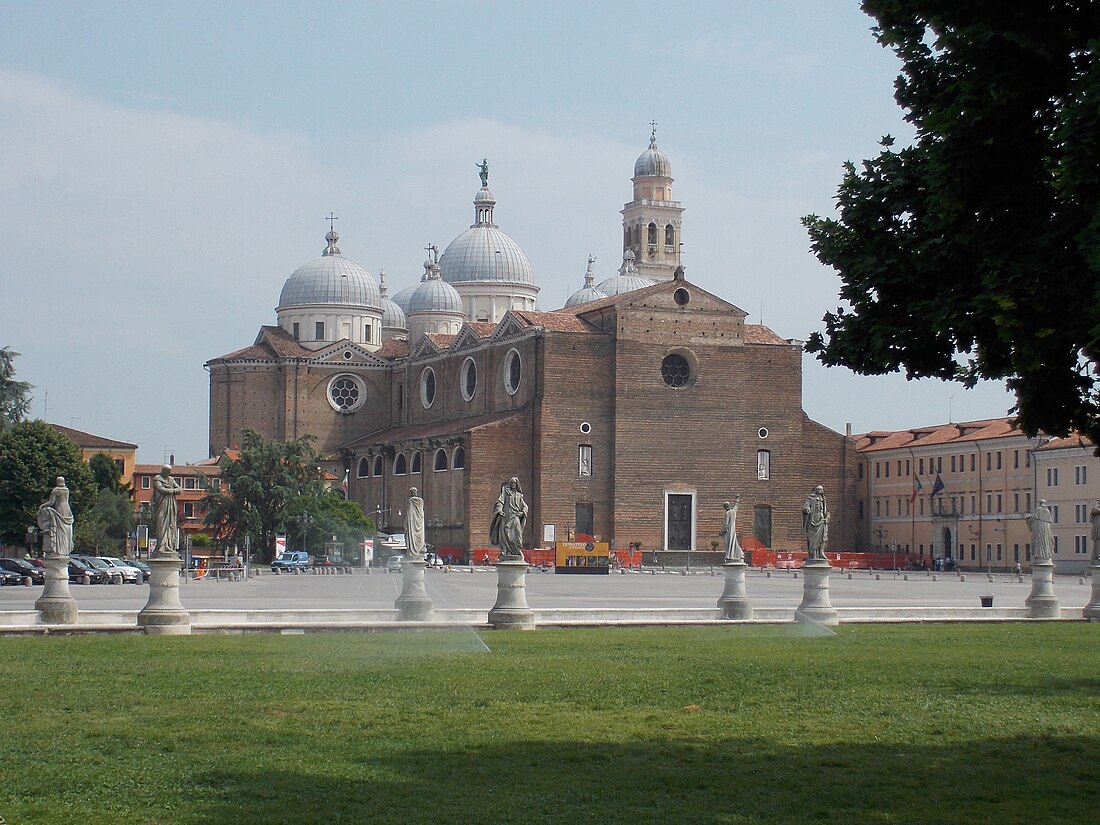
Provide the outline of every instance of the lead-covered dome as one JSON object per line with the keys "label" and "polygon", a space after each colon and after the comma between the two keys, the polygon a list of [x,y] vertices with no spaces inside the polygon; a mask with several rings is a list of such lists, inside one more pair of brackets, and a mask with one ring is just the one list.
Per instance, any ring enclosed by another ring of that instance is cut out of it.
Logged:
{"label": "lead-covered dome", "polygon": [[649,148],[637,158],[634,168],[634,177],[657,176],[671,178],[671,166],[667,156],[658,149],[654,132],[651,136]]}
{"label": "lead-covered dome", "polygon": [[[393,330],[407,330],[406,314],[400,305],[388,297],[384,270],[380,270],[379,277],[380,281],[381,307],[383,312],[382,323],[384,329]],[[415,290],[415,286],[408,289],[411,294]]]}
{"label": "lead-covered dome", "polygon": [[584,286],[569,297],[565,304],[565,308],[569,308],[594,301],[609,297],[608,295],[598,290],[594,285],[594,275],[592,269],[594,263],[596,259],[590,255],[588,261],[588,265],[584,281]]}
{"label": "lead-covered dome", "polygon": [[600,292],[609,297],[618,295],[653,285],[657,282],[639,275],[634,263],[635,259],[633,251],[628,249],[624,253],[622,266],[616,275],[606,279],[597,285],[596,289]]}
{"label": "lead-covered dome", "polygon": [[368,271],[353,261],[344,257],[336,245],[339,236],[331,230],[326,236],[327,246],[320,258],[307,262],[294,271],[286,281],[280,294],[278,310],[294,307],[312,305],[334,305],[364,307],[381,310],[381,294],[378,286]]}
{"label": "lead-covered dome", "polygon": [[451,242],[444,251],[440,261],[442,279],[449,283],[463,283],[480,282],[534,285],[534,277],[531,265],[525,253],[516,242],[493,223],[493,209],[496,202],[488,187],[484,185],[474,198],[475,223]]}
{"label": "lead-covered dome", "polygon": [[425,264],[426,277],[410,296],[406,308],[407,316],[418,314],[463,314],[462,298],[454,287],[440,279],[440,265],[429,259]]}

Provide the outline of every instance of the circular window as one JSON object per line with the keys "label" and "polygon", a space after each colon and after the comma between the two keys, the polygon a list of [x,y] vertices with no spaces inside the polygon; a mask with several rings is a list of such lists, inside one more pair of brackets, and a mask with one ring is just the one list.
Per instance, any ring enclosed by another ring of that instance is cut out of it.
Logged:
{"label": "circular window", "polygon": [[466,401],[472,400],[476,389],[477,381],[477,371],[475,361],[471,358],[467,358],[463,364],[461,372],[461,384],[463,396]]}
{"label": "circular window", "polygon": [[434,370],[430,367],[426,367],[422,372],[420,378],[420,391],[422,404],[425,409],[430,408],[434,402],[436,391],[436,380]]}
{"label": "circular window", "polygon": [[580,431],[585,434],[590,433],[592,428],[590,422],[582,422],[580,426]]}
{"label": "circular window", "polygon": [[762,427],[758,429],[758,438],[765,439],[770,435],[769,431],[766,427]]}
{"label": "circular window", "polygon": [[682,287],[674,290],[674,300],[677,305],[684,306],[688,304],[690,300],[690,295],[688,291]]}
{"label": "circular window", "polygon": [[345,350],[343,353],[343,358],[346,360],[351,360],[353,357],[353,352],[350,350]]}
{"label": "circular window", "polygon": [[506,356],[504,366],[504,382],[506,391],[512,396],[518,391],[522,375],[522,366],[520,354],[516,349],[511,349]]}
{"label": "circular window", "polygon": [[688,384],[691,377],[691,371],[687,360],[681,354],[671,353],[663,359],[661,367],[662,377],[666,384],[674,388],[681,388]]}
{"label": "circular window", "polygon": [[334,376],[329,382],[327,392],[328,401],[335,410],[342,413],[351,413],[363,406],[366,400],[366,386],[362,379],[357,376],[346,374]]}

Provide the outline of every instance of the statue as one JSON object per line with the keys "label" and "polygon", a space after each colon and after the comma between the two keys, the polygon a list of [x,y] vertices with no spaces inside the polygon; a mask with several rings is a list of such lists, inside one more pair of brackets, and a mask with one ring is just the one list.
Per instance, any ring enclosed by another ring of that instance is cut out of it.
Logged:
{"label": "statue", "polygon": [[802,510],[803,529],[806,534],[808,556],[806,561],[817,560],[826,560],[825,552],[828,540],[828,525],[830,515],[823,487],[819,484],[805,500]]}
{"label": "statue", "polygon": [[424,500],[418,496],[416,487],[411,487],[409,491],[410,496],[408,502],[405,524],[407,551],[407,557],[411,560],[422,560],[426,554],[425,533]]}
{"label": "statue", "polygon": [[1048,561],[1053,559],[1053,537],[1051,525],[1051,512],[1045,500],[1040,500],[1035,510],[1026,517],[1027,522],[1031,530],[1032,540],[1032,561]]}
{"label": "statue", "polygon": [[43,551],[46,556],[68,556],[73,550],[73,529],[74,519],[69,503],[69,491],[62,476],[58,476],[48,499],[38,508],[37,525],[44,535]]}
{"label": "statue", "polygon": [[736,521],[738,508],[741,496],[737,495],[732,506],[729,501],[725,501],[723,505],[725,512],[725,521],[721,535],[725,537],[725,562],[744,562],[743,551],[738,541],[736,530]]}
{"label": "statue", "polygon": [[171,476],[171,465],[163,465],[159,474],[153,477],[152,485],[153,489],[152,503],[155,525],[156,543],[156,554],[160,557],[178,557],[178,528],[177,499],[183,489]]}
{"label": "statue", "polygon": [[500,559],[522,559],[523,532],[528,515],[528,507],[524,499],[518,478],[512,477],[506,484],[502,485],[500,495],[495,505],[490,528],[490,543],[500,548]]}
{"label": "statue", "polygon": [[1095,504],[1090,513],[1091,525],[1091,536],[1093,547],[1094,558],[1100,561],[1100,499],[1097,499]]}
{"label": "statue", "polygon": [[487,159],[483,159],[481,163],[475,164],[480,170],[479,174],[481,179],[482,187],[487,187],[489,169],[489,165]]}

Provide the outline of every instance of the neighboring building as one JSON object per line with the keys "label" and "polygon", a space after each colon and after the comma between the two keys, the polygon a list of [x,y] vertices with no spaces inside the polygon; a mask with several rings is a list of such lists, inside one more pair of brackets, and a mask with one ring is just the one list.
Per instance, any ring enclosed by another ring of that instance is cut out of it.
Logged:
{"label": "neighboring building", "polygon": [[[215,460],[189,465],[172,465],[172,476],[183,489],[177,499],[177,515],[181,541],[181,550],[186,546],[187,538],[198,533],[210,534],[210,530],[204,526],[205,509],[202,505],[202,500],[210,491],[221,490],[221,468]],[[151,506],[153,491],[152,478],[160,473],[162,465],[139,464],[134,468],[133,481],[135,512],[141,515],[142,508]],[[208,549],[192,549],[192,556],[222,555],[225,551],[217,551],[212,547]],[[139,548],[143,555],[147,548]],[[149,526],[152,533],[151,520]]]}
{"label": "neighboring building", "polygon": [[857,472],[858,495],[857,518],[859,540],[856,550],[896,551],[914,565],[932,565],[935,560],[953,559],[961,568],[1005,571],[1029,564],[1031,541],[1026,516],[1033,506],[1033,492],[1036,487],[1035,451],[1040,442],[1026,436],[1008,417],[891,431],[873,432],[856,437],[860,460]]}
{"label": "neighboring building", "polygon": [[57,424],[50,424],[57,432],[70,438],[81,449],[84,461],[88,462],[93,455],[102,453],[114,460],[120,469],[120,477],[124,482],[132,477],[135,465],[137,445],[87,433]]}
{"label": "neighboring building", "polygon": [[[323,258],[297,270],[284,288],[277,327],[262,326],[253,345],[210,361],[210,454],[238,445],[241,427],[251,427],[270,439],[287,440],[311,433],[337,479],[350,470],[350,496],[386,525],[401,527],[410,485],[424,497],[430,542],[460,550],[487,547],[490,515],[502,483],[517,475],[530,507],[526,545],[577,534],[597,536],[621,546],[640,541],[644,550],[707,550],[723,526],[723,501],[741,493],[740,531],[774,550],[804,550],[801,505],[815,484],[825,485],[832,510],[830,549],[850,549],[855,541],[855,442],[810,420],[802,410],[801,344],[747,322],[745,311],[687,281],[677,263],[682,208],[672,198],[670,165],[653,140],[635,165],[634,199],[624,210],[624,261],[619,273],[595,287],[590,260],[584,286],[564,311],[536,311],[537,286],[523,250],[493,224],[494,199],[485,180],[475,199],[475,223],[437,258],[431,246],[421,283],[392,296],[409,325],[404,337],[386,320],[386,337],[372,335],[387,311],[374,297],[364,268],[343,263],[332,232]],[[657,250],[646,241],[650,223],[659,228]],[[322,303],[332,318],[309,314]],[[644,226],[640,241],[634,242],[634,226]],[[369,323],[372,334],[354,335]]]}
{"label": "neighboring building", "polygon": [[1052,528],[1055,544],[1054,559],[1057,573],[1085,573],[1093,559],[1100,557],[1100,547],[1094,546],[1091,537],[1091,511],[1100,497],[1100,459],[1095,454],[1095,445],[1088,439],[1078,434],[1069,437],[1050,439],[1035,452],[1036,468],[1036,498],[1045,500],[1052,511]]}

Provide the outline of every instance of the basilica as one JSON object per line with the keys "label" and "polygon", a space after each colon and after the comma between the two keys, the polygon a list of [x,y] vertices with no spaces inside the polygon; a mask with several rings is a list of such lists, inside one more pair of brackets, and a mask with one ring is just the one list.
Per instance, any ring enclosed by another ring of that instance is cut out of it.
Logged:
{"label": "basilica", "polygon": [[495,224],[487,161],[481,164],[481,186],[473,198],[473,224],[441,252],[430,246],[421,281],[389,296],[382,272],[378,279],[341,253],[337,233],[329,230],[321,257],[299,266],[282,285],[274,324],[262,326],[252,346],[210,360],[210,455],[238,445],[242,427],[279,441],[312,435],[335,475],[348,480],[348,494],[384,526],[400,529],[410,486],[421,491],[430,543],[461,553],[488,546],[490,515],[503,483],[516,476],[530,507],[524,546],[539,547],[581,535],[652,551],[711,550],[723,526],[723,502],[740,496],[737,524],[744,544],[788,551],[804,548],[800,508],[815,484],[824,485],[831,509],[830,548],[843,549],[855,541],[855,442],[809,419],[802,409],[801,344],[746,320],[747,312],[688,281],[679,263],[683,207],[673,198],[671,164],[653,136],[633,167],[632,198],[622,209],[623,260],[618,274],[597,283],[590,262],[583,284],[559,310],[540,310],[536,274],[519,244]]}

